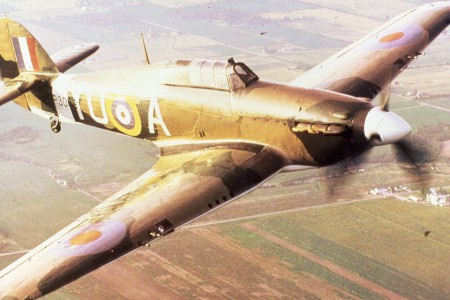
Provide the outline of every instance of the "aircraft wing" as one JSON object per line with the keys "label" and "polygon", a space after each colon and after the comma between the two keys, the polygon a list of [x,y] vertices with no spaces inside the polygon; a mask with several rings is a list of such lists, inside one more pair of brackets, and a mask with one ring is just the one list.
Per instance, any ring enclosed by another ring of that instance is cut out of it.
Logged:
{"label": "aircraft wing", "polygon": [[382,90],[404,69],[416,58],[421,55],[422,51],[450,24],[450,2],[438,2],[428,4],[409,11],[377,29],[318,65],[290,83],[294,85],[309,88],[317,88],[329,90],[354,96],[372,99]]}
{"label": "aircraft wing", "polygon": [[0,272],[0,295],[5,299],[32,299],[48,293],[154,240],[171,232],[176,228],[185,224],[195,217],[206,213],[223,204],[248,192],[289,164],[289,161],[275,150],[266,146],[236,144],[235,147],[222,148],[218,147],[179,154],[163,156],[148,172],[49,239]]}
{"label": "aircraft wing", "polygon": [[51,58],[57,67],[59,71],[63,73],[93,54],[99,49],[99,45],[95,44],[80,44],[65,49],[58,52],[52,55],[51,54]]}

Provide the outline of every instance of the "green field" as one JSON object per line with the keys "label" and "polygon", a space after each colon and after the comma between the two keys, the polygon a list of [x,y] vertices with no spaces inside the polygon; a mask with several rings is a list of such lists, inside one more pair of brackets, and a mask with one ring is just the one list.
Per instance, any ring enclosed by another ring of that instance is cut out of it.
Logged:
{"label": "green field", "polygon": [[[442,299],[447,297],[450,291],[450,280],[447,267],[450,263],[449,251],[450,247],[450,225],[447,221],[450,217],[450,210],[402,202],[390,199],[386,199],[311,210],[271,218],[257,219],[253,224],[297,247],[305,249],[407,298]],[[244,246],[262,253],[268,257],[276,257],[290,264],[296,273],[308,272],[363,299],[381,298],[380,296],[340,277],[316,264],[292,252],[248,231],[240,225],[224,227],[223,232],[237,240]],[[426,230],[432,231],[428,237],[423,236]]]}

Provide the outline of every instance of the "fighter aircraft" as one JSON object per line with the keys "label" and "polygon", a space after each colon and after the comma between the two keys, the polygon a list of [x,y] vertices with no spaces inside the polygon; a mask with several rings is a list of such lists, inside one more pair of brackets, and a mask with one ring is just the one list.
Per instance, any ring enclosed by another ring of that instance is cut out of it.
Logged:
{"label": "fighter aircraft", "polygon": [[371,101],[400,73],[450,24],[450,1],[425,5],[407,12],[377,29],[291,82],[279,83],[261,80],[245,63],[233,61],[183,60],[148,64],[132,68],[76,75],[63,73],[96,51],[99,46],[90,44],[76,46],[49,56],[39,43],[22,25],[8,18],[0,20],[0,67],[2,82],[0,89],[0,105],[12,101],[24,108],[49,120],[53,131],[61,131],[61,123],[84,124],[151,141],[160,148],[161,156],[156,164],[143,175],[0,272],[0,299],[37,299],[124,255],[169,234],[175,230],[249,192],[279,172],[329,165],[362,153],[375,146],[401,143],[411,130],[410,126],[396,114],[388,111],[388,100],[378,106]]}

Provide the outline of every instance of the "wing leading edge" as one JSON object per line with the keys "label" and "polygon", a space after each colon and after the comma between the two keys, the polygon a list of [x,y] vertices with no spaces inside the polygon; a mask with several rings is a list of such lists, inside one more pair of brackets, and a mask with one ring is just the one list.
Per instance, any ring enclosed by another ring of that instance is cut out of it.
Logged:
{"label": "wing leading edge", "polygon": [[5,299],[33,299],[49,293],[106,264],[137,248],[171,232],[175,229],[225,203],[246,193],[291,163],[282,155],[270,147],[251,145],[244,148],[210,149],[161,157],[151,170],[111,197],[5,269],[0,274],[0,295]]}
{"label": "wing leading edge", "polygon": [[80,44],[65,49],[51,55],[51,58],[57,67],[60,72],[65,72],[93,54],[99,49],[99,45],[95,44]]}
{"label": "wing leading edge", "polygon": [[404,69],[450,24],[450,1],[427,4],[412,10],[398,17],[365,36],[365,37],[349,46],[310,70],[291,82],[293,85],[310,88],[317,88],[329,90],[354,96],[372,99],[382,90]]}

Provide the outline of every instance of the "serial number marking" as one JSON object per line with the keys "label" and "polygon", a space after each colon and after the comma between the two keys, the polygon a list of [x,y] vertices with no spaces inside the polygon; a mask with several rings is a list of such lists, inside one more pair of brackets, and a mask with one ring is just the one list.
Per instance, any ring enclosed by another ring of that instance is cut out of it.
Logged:
{"label": "serial number marking", "polygon": [[68,107],[69,105],[67,97],[58,95],[53,95],[53,99],[56,104],[62,107]]}

